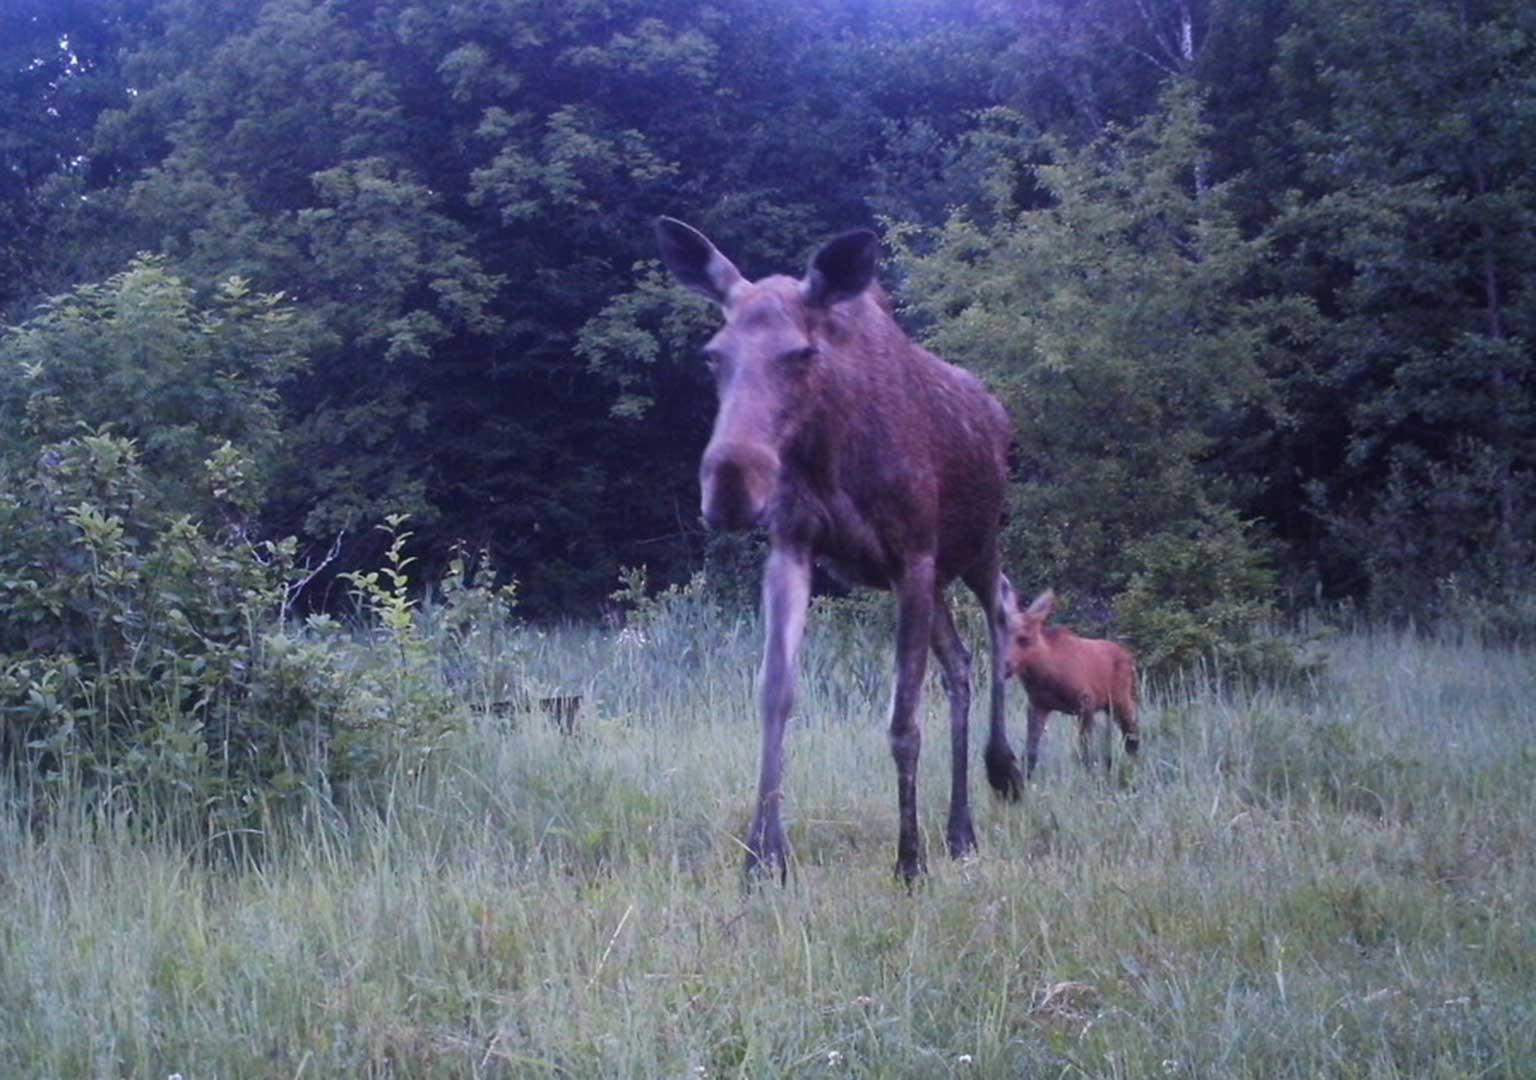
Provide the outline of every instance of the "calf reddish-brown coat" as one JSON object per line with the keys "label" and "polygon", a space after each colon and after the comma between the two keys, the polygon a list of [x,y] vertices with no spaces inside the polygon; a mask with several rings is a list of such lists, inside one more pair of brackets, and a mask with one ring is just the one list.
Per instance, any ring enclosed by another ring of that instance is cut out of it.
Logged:
{"label": "calf reddish-brown coat", "polygon": [[952,782],[947,838],[951,853],[960,856],[976,847],[966,788],[970,659],[950,616],[944,590],[956,577],[964,581],[988,610],[992,654],[991,721],[985,762],[992,787],[1015,798],[1023,782],[1004,730],[1003,621],[997,539],[1003,509],[1010,428],[1006,413],[977,379],[913,345],[896,325],[874,275],[879,241],[869,232],[850,232],[828,242],[813,257],[804,280],[778,275],[750,283],[703,235],[675,219],[661,218],[656,229],[663,261],[683,284],[719,304],[726,323],[705,348],[720,399],[713,432],[700,464],[702,513],[707,525],[726,530],[766,527],[771,544],[763,581],[765,644],[760,680],[762,743],[758,798],[747,840],[747,870],[787,868],[780,816],[783,732],[792,704],[795,657],[803,631],[814,561],[852,583],[892,589],[898,594],[897,679],[889,736],[897,769],[900,824],[897,871],[909,880],[922,871],[916,812],[917,765],[921,739],[916,712],[930,646],[940,661],[951,706]]}
{"label": "calf reddish-brown coat", "polygon": [[[1038,749],[1050,711],[1070,712],[1079,718],[1079,752],[1085,766],[1091,766],[1091,737],[1097,712],[1105,711],[1121,728],[1127,753],[1134,755],[1138,749],[1136,667],[1130,652],[1114,642],[1081,637],[1066,628],[1046,625],[1054,607],[1054,591],[1046,590],[1021,612],[1011,585],[1004,579],[1001,590],[1007,615],[1008,639],[1004,677],[1019,677],[1030,699],[1026,754],[1026,774],[1032,774],[1038,762]],[[1107,737],[1104,758],[1106,769],[1111,763]]]}

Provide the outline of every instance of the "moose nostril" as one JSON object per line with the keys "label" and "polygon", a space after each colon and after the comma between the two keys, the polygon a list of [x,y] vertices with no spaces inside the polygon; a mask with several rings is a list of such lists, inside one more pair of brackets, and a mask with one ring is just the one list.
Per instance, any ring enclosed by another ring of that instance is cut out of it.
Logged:
{"label": "moose nostril", "polygon": [[701,469],[702,513],[710,527],[730,531],[741,531],[753,527],[762,516],[776,480],[778,459],[770,452],[759,447],[736,444],[710,448],[706,453]]}
{"label": "moose nostril", "polygon": [[710,529],[722,531],[740,531],[751,527],[757,516],[750,506],[741,496],[739,492],[732,493],[712,499],[706,499],[703,509],[703,519]]}

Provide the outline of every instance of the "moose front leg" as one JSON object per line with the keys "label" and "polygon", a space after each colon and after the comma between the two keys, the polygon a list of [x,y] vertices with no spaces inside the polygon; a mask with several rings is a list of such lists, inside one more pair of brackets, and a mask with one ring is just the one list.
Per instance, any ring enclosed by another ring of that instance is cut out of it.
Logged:
{"label": "moose front leg", "polygon": [[811,581],[811,559],[807,549],[775,545],[770,552],[765,569],[763,587],[765,642],[759,683],[762,735],[758,797],[754,816],[748,833],[745,872],[748,879],[776,868],[782,884],[787,878],[786,849],[780,815],[784,733],[793,703],[796,654],[803,635]]}
{"label": "moose front leg", "polygon": [[897,874],[909,884],[924,871],[917,822],[917,771],[921,745],[921,732],[917,722],[917,709],[925,674],[933,621],[935,569],[932,556],[914,560],[898,585],[899,607],[897,635],[897,676],[889,738],[892,754],[897,768],[899,821]]}

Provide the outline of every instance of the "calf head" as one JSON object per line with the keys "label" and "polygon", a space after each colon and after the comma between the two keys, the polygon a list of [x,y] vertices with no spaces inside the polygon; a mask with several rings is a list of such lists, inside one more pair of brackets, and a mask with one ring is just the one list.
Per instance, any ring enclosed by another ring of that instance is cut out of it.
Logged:
{"label": "calf head", "polygon": [[1004,577],[1001,583],[1002,598],[1007,621],[1007,633],[1004,670],[1004,678],[1011,678],[1020,674],[1030,653],[1043,646],[1045,625],[1054,609],[1054,592],[1050,589],[1045,590],[1027,608],[1020,610],[1017,595]]}
{"label": "calf head", "polygon": [[812,258],[804,279],[775,276],[752,283],[702,234],[677,219],[661,217],[655,225],[662,260],[679,282],[719,305],[726,323],[705,346],[704,354],[717,386],[718,408],[713,430],[700,465],[701,511],[709,527],[733,531],[749,529],[763,520],[781,488],[786,453],[814,420],[822,394],[825,337],[819,332],[827,309],[860,295],[873,280],[878,246],[876,235],[867,231],[848,232],[826,243]]}

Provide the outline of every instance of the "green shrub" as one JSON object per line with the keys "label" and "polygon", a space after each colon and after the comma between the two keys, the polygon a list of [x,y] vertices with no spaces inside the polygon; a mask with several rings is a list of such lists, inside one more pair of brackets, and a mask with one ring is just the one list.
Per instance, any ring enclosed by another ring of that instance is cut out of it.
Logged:
{"label": "green shrub", "polygon": [[[86,790],[114,807],[178,820],[206,836],[249,828],[283,799],[308,791],[332,797],[356,793],[399,768],[414,768],[461,725],[461,706],[440,665],[440,647],[422,632],[400,519],[388,522],[392,540],[380,570],[350,574],[362,629],[353,634],[324,614],[297,625],[283,618],[298,574],[292,541],[252,541],[236,530],[209,531],[184,516],[169,516],[144,497],[144,477],[133,442],[112,435],[90,434],[47,448],[32,478],[9,476],[0,510],[0,745],[11,767],[62,793]],[[508,622],[512,593],[466,577],[463,561],[455,560],[442,588],[441,624],[466,643]],[[226,452],[208,463],[213,481],[227,480],[237,459]]]}
{"label": "green shrub", "polygon": [[[356,634],[324,615],[296,625],[289,611],[303,579],[294,541],[258,539],[249,532],[282,437],[273,388],[299,365],[294,328],[275,297],[252,297],[240,281],[225,282],[206,305],[154,260],[143,259],[101,285],[79,288],[0,340],[0,721],[0,760],[45,799],[87,794],[96,805],[170,823],[188,836],[242,836],[291,796],[309,791],[330,798],[356,794],[399,767],[412,768],[458,726],[459,712],[442,669],[440,649],[422,632],[400,518],[387,522],[392,541],[381,569],[348,575],[361,622]],[[514,594],[469,574],[461,557],[450,564],[440,613],[453,641],[467,643],[506,624]]]}
{"label": "green shrub", "polygon": [[[1367,511],[1331,508],[1320,485],[1312,490],[1313,503],[1320,516],[1358,557],[1369,586],[1368,609],[1373,615],[1395,621],[1467,631],[1486,641],[1505,642],[1536,640],[1536,476],[1529,471],[1505,470],[1501,457],[1487,444],[1469,437],[1458,440],[1447,461],[1434,461],[1422,452],[1400,447],[1392,456],[1388,481]],[[1507,501],[1514,527],[1507,529],[1494,509]]]}
{"label": "green shrub", "polygon": [[1231,511],[1219,511],[1198,522],[1161,531],[1130,544],[1124,558],[1131,572],[1127,587],[1115,598],[1116,632],[1133,646],[1144,669],[1156,672],[1204,662],[1221,674],[1289,681],[1306,673],[1312,667],[1288,642],[1268,632],[1277,615],[1269,598],[1274,595],[1274,573],[1244,523]]}
{"label": "green shrub", "polygon": [[[10,761],[57,780],[68,775],[131,802],[147,791],[190,793],[207,800],[213,819],[250,804],[245,783],[276,775],[286,750],[278,724],[254,720],[247,702],[269,663],[263,634],[283,605],[294,559],[294,542],[253,542],[235,530],[211,531],[151,498],[134,442],[98,431],[45,447],[30,475],[6,469],[0,512],[0,697],[6,716],[0,743]],[[227,481],[239,460],[228,450],[208,462],[210,472]]]}

